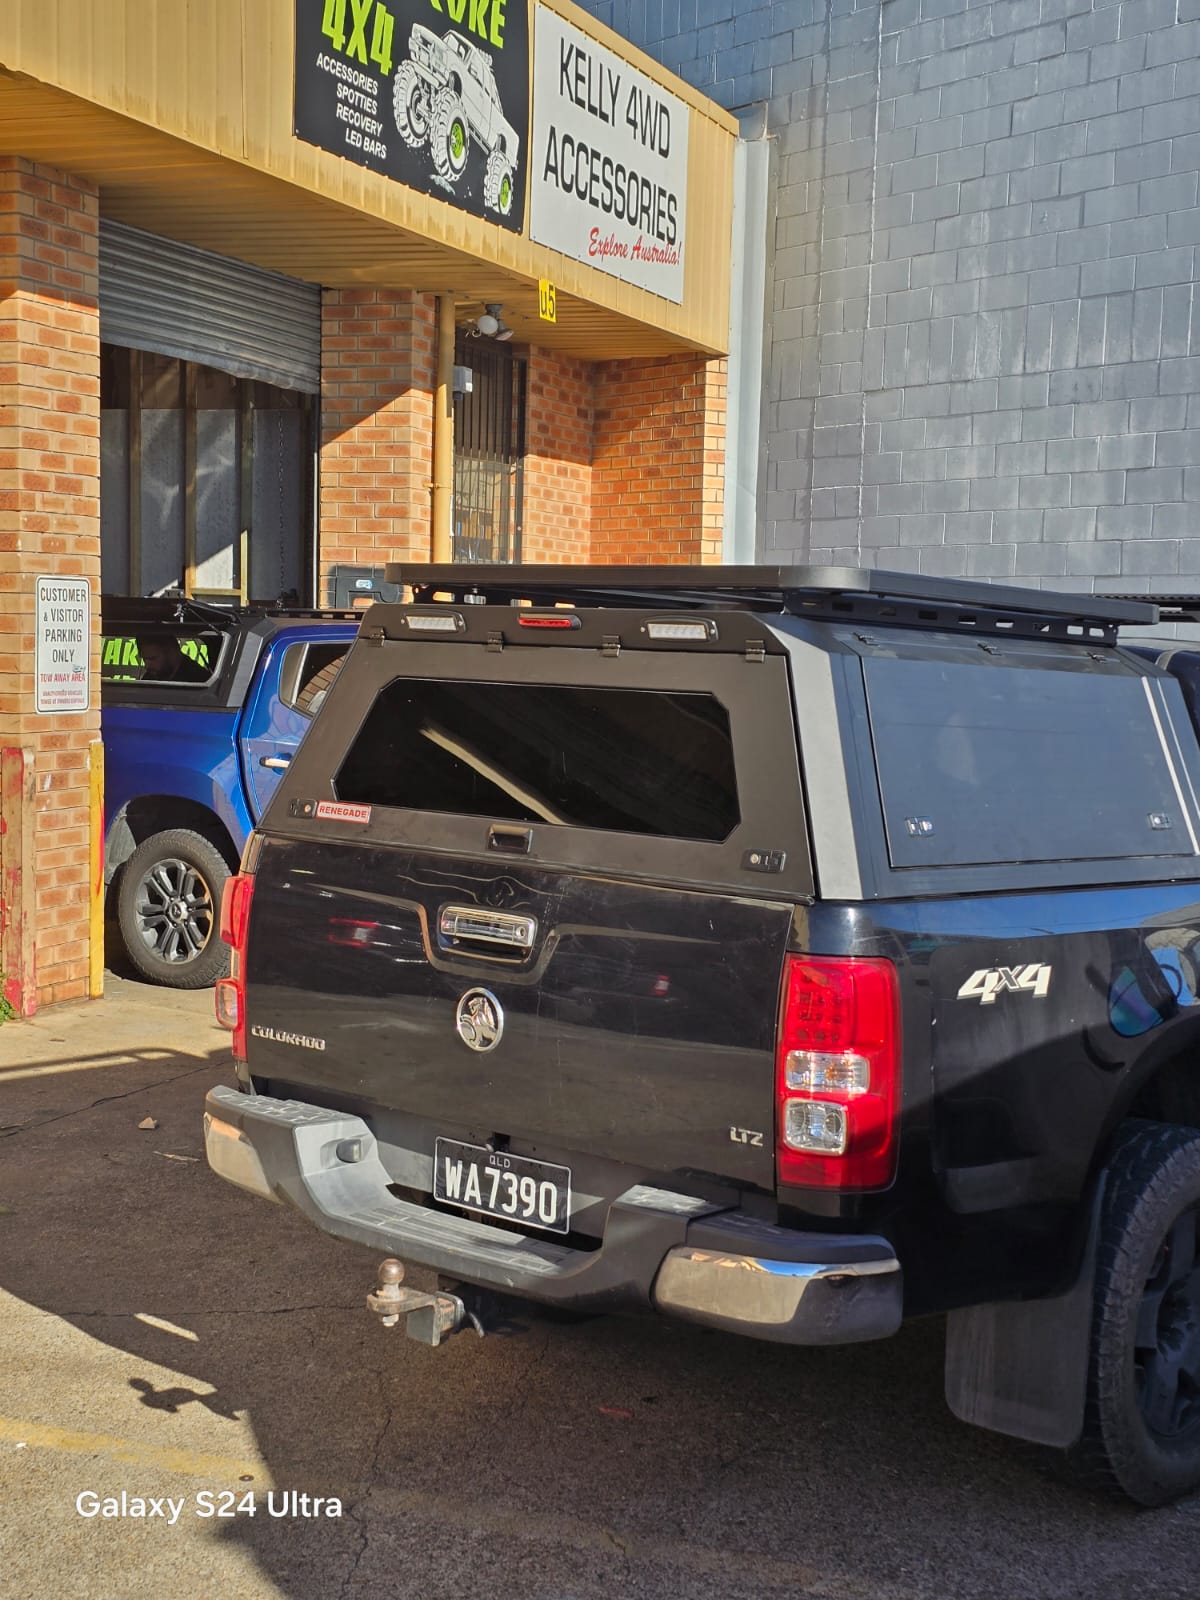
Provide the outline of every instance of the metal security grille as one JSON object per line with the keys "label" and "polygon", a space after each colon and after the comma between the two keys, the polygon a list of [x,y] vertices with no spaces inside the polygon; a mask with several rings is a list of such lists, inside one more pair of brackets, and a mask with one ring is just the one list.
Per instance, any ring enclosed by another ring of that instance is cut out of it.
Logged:
{"label": "metal security grille", "polygon": [[211,366],[238,377],[316,395],[320,386],[320,287],[106,220],[100,226],[99,271],[100,334],[103,342]]}
{"label": "metal security grille", "polygon": [[473,377],[472,393],[457,397],[455,415],[455,457],[452,517],[454,561],[506,563],[520,561],[521,537],[526,381],[526,362],[503,347],[475,339],[458,343],[455,362],[471,369]]}

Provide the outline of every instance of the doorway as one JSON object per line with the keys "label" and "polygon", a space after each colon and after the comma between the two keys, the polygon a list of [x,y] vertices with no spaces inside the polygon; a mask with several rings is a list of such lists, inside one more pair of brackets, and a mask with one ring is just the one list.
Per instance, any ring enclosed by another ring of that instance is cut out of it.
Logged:
{"label": "doorway", "polygon": [[254,599],[304,603],[311,590],[309,547],[314,483],[314,405],[310,395],[173,357],[103,343],[101,350],[101,534],[104,589],[110,594],[150,595],[172,592],[224,602]]}
{"label": "doorway", "polygon": [[455,361],[472,372],[472,389],[455,401],[455,450],[452,511],[452,558],[455,562],[512,563],[521,560],[521,547],[527,365],[525,358],[502,345],[476,338],[457,341]]}

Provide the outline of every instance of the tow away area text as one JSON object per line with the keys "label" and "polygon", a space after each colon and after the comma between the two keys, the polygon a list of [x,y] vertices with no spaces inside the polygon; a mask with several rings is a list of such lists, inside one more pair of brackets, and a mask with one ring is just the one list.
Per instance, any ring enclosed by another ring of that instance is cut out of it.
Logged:
{"label": "tow away area text", "polygon": [[115,1495],[105,1495],[86,1489],[74,1498],[77,1515],[86,1519],[119,1520],[160,1520],[173,1527],[185,1516],[207,1519],[224,1519],[262,1514],[275,1518],[308,1519],[342,1517],[342,1502],[338,1497],[315,1496],[295,1490],[273,1490],[257,1494],[253,1491],[198,1491],[194,1496],[160,1497],[140,1497],[123,1491]]}

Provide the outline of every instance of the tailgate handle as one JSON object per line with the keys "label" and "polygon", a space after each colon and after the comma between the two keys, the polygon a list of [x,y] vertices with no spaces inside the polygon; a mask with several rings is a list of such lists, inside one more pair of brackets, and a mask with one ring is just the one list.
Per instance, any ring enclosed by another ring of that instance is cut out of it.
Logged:
{"label": "tailgate handle", "polygon": [[439,913],[439,933],[443,942],[452,945],[465,941],[496,944],[520,951],[532,950],[537,932],[537,920],[533,917],[474,907],[445,906]]}
{"label": "tailgate handle", "polygon": [[529,854],[532,842],[532,830],[527,828],[507,827],[500,825],[494,825],[489,829],[488,840],[488,848],[494,851],[515,854]]}

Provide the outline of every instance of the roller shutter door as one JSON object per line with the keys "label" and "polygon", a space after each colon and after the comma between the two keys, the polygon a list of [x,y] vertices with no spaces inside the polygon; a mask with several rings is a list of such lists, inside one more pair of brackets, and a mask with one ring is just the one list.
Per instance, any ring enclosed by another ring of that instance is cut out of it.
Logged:
{"label": "roller shutter door", "polygon": [[109,221],[100,222],[99,276],[100,334],[104,342],[202,363],[232,374],[314,394],[319,392],[320,354],[320,287]]}

